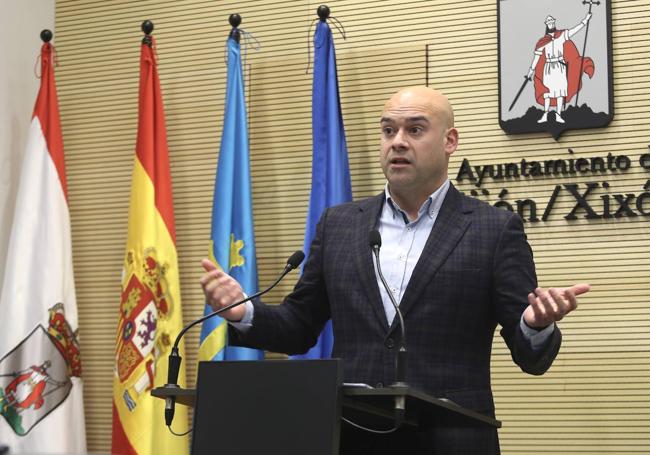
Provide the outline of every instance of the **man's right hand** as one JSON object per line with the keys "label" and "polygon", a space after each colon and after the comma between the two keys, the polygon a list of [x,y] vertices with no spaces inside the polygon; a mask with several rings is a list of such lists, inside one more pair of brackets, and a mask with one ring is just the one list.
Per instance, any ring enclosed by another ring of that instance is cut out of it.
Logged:
{"label": "man's right hand", "polygon": [[[215,311],[245,298],[243,291],[240,285],[237,281],[222,270],[217,267],[214,263],[207,259],[203,259],[201,263],[206,272],[200,280],[201,285],[207,302]],[[245,305],[240,305],[221,314],[222,317],[232,322],[236,322],[241,321],[245,314]]]}

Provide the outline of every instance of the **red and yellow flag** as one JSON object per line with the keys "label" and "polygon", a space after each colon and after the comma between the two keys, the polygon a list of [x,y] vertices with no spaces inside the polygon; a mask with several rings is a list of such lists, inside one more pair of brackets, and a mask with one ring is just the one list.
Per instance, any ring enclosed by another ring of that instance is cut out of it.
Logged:
{"label": "red and yellow flag", "polygon": [[[113,389],[113,416],[112,453],[123,455],[140,454],[183,454],[188,452],[188,438],[173,436],[164,424],[164,401],[150,396],[150,390],[165,383],[167,378],[168,356],[173,342],[182,327],[182,318],[171,182],[163,104],[154,48],[143,41],[141,49],[138,129],[130,199],[128,234],[122,280],[122,292],[116,340],[116,364]],[[187,409],[183,406],[177,406],[173,427],[178,433],[187,430]],[[180,369],[179,382],[181,386],[185,385],[184,367]]]}

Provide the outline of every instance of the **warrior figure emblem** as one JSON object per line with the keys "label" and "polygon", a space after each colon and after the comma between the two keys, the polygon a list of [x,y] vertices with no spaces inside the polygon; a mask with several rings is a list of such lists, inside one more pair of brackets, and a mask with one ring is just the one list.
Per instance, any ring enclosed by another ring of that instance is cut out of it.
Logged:
{"label": "warrior figure emblem", "polygon": [[[570,130],[603,127],[609,124],[613,118],[613,91],[611,25],[611,6],[609,0],[548,0],[544,2],[533,0],[521,0],[510,2],[499,0],[498,4],[499,36],[499,125],[508,134],[547,132],[557,141],[563,132]],[[544,29],[536,31],[543,23]]]}
{"label": "warrior figure emblem", "polygon": [[47,384],[49,384],[56,388],[65,386],[67,382],[59,382],[50,377],[46,370],[51,366],[51,361],[47,360],[39,366],[33,365],[26,369],[18,372],[13,373],[14,379],[5,387],[4,392],[3,408],[10,406],[19,409],[28,409],[32,406],[34,410],[41,408],[44,402],[44,391]]}
{"label": "warrior figure emblem", "polygon": [[65,400],[73,387],[73,378],[81,373],[81,364],[79,356],[79,347],[76,337],[64,315],[63,304],[59,303],[49,309],[49,325],[47,329],[39,323],[32,332],[0,360],[0,414],[17,435],[24,436],[36,425]]}
{"label": "warrior figure emblem", "polygon": [[583,71],[592,78],[594,69],[592,60],[586,57],[582,63],[580,54],[570,38],[587,25],[592,16],[590,11],[582,21],[570,29],[566,30],[556,30],[556,18],[549,15],[545,20],[546,28],[546,33],[536,44],[533,59],[527,77],[529,81],[535,78],[535,96],[538,102],[544,105],[544,112],[538,123],[546,123],[551,105],[556,106],[555,121],[559,123],[566,123],[561,116],[564,106],[577,92],[580,88],[581,77]]}

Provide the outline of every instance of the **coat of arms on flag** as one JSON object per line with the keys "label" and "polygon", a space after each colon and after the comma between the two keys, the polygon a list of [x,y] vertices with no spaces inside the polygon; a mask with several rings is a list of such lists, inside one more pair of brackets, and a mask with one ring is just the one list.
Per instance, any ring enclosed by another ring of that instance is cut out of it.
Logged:
{"label": "coat of arms on flag", "polygon": [[498,0],[499,43],[499,121],[502,129],[507,133],[550,132],[556,140],[564,130],[604,127],[613,119],[613,97],[610,0],[530,0],[510,1]]}
{"label": "coat of arms on flag", "polygon": [[49,309],[49,325],[47,330],[39,323],[31,333],[12,350],[0,360],[0,413],[17,435],[24,436],[37,424],[65,400],[73,386],[70,377],[81,375],[81,365],[79,357],[79,346],[76,338],[65,318],[63,311],[63,304],[59,303]]}
{"label": "coat of arms on flag", "polygon": [[[138,255],[131,251],[127,253],[126,266],[126,279],[123,290],[120,307],[120,319],[118,327],[117,352],[117,372],[120,382],[132,385],[138,394],[151,388],[154,382],[154,361],[160,356],[161,348],[156,349],[156,343],[163,343],[165,348],[170,346],[169,334],[156,338],[159,318],[167,318],[170,308],[167,292],[167,285],[164,267],[156,260],[155,249],[150,248],[145,251],[143,260],[137,261]],[[132,401],[127,398],[127,405],[134,405]]]}

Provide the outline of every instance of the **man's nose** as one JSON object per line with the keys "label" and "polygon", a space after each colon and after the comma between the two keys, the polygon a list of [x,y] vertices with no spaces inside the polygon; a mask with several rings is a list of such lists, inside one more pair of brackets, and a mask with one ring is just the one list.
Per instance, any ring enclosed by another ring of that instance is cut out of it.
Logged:
{"label": "man's nose", "polygon": [[393,141],[391,145],[393,149],[398,150],[402,150],[408,148],[408,144],[405,132],[403,129],[399,129],[396,133],[393,139]]}

